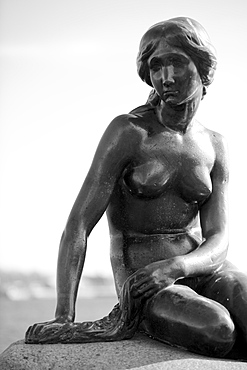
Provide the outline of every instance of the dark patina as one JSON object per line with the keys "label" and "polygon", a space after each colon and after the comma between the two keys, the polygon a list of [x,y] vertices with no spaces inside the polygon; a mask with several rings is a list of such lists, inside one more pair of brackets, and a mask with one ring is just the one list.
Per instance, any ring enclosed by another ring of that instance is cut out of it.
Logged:
{"label": "dark patina", "polygon": [[[57,274],[57,308],[54,320],[32,325],[26,333],[26,343],[74,343],[121,340],[131,338],[138,329],[158,340],[206,355],[225,357],[231,350],[237,338],[247,343],[247,277],[226,260],[228,244],[228,218],[227,203],[228,167],[225,141],[221,135],[204,127],[196,120],[195,115],[200,103],[213,79],[216,66],[215,52],[203,27],[191,18],[179,17],[152,26],[142,38],[137,60],[138,72],[141,78],[153,88],[146,104],[114,119],[107,128],[100,142],[91,167],[70,214],[60,245]],[[111,240],[111,261],[119,302],[108,316],[98,321],[81,323],[74,323],[76,296],[85,258],[87,238],[105,211],[107,213]]]}

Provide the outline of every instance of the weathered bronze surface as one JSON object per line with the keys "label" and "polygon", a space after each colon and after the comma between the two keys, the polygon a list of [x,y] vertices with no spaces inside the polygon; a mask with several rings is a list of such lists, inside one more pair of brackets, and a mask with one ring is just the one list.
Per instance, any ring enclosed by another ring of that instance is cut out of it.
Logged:
{"label": "weathered bronze surface", "polygon": [[[54,320],[32,325],[26,333],[26,343],[77,343],[99,341],[112,341],[130,338],[140,329],[153,338],[203,354],[225,357],[239,338],[247,344],[247,277],[226,261],[228,242],[228,224],[227,201],[228,167],[225,141],[221,135],[204,127],[196,120],[195,115],[200,103],[213,79],[216,66],[215,52],[203,27],[197,22],[189,18],[179,17],[156,24],[145,33],[141,41],[137,62],[139,76],[153,88],[146,104],[114,119],[107,128],[100,142],[91,167],[70,214],[60,245],[57,274],[57,308]],[[87,238],[102,215],[106,210],[109,224],[111,240],[111,261],[119,302],[108,316],[95,322],[74,323],[76,296],[85,258]]]}

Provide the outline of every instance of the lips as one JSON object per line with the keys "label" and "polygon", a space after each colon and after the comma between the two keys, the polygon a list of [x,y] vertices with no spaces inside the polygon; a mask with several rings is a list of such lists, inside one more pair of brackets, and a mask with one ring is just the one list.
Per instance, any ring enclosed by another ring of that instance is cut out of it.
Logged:
{"label": "lips", "polygon": [[168,90],[166,91],[165,92],[164,90],[163,95],[167,97],[168,96],[175,96],[179,93],[176,89],[176,91]]}
{"label": "lips", "polygon": [[162,95],[163,100],[168,103],[169,102],[173,102],[175,98],[176,101],[177,96],[179,93],[176,89],[176,91],[167,90],[169,91],[164,91]]}

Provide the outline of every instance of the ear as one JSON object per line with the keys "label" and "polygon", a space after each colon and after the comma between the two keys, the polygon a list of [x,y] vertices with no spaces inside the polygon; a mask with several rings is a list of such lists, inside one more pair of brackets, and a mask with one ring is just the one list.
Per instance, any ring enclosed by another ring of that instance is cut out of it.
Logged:
{"label": "ear", "polygon": [[202,96],[201,100],[203,100],[204,97],[207,93],[206,86],[203,86]]}

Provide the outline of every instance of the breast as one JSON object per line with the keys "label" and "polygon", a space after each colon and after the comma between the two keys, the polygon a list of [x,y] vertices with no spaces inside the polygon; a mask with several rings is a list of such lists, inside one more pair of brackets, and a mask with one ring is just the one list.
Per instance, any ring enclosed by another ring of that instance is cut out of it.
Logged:
{"label": "breast", "polygon": [[177,175],[178,169],[168,163],[168,161],[163,159],[163,161],[159,160],[154,160],[148,161],[144,163],[127,169],[123,177],[124,183],[128,190],[134,195],[141,197],[149,197],[154,198],[159,196],[167,190],[173,184]]}
{"label": "breast", "polygon": [[128,168],[125,172],[123,178],[123,183],[127,190],[133,195],[142,198],[156,198],[165,193],[169,193],[171,190],[181,196],[181,198],[188,202],[202,202],[209,197],[212,191],[212,184],[208,168],[200,163],[193,163],[187,160],[186,164],[179,161],[174,161],[172,162],[164,158],[148,161],[142,164]]}
{"label": "breast", "polygon": [[181,171],[179,178],[179,190],[181,194],[183,199],[189,201],[196,198],[197,202],[199,203],[204,201],[211,195],[212,191],[212,183],[209,171],[207,167],[201,165],[197,165],[187,169],[185,165],[184,171]]}

